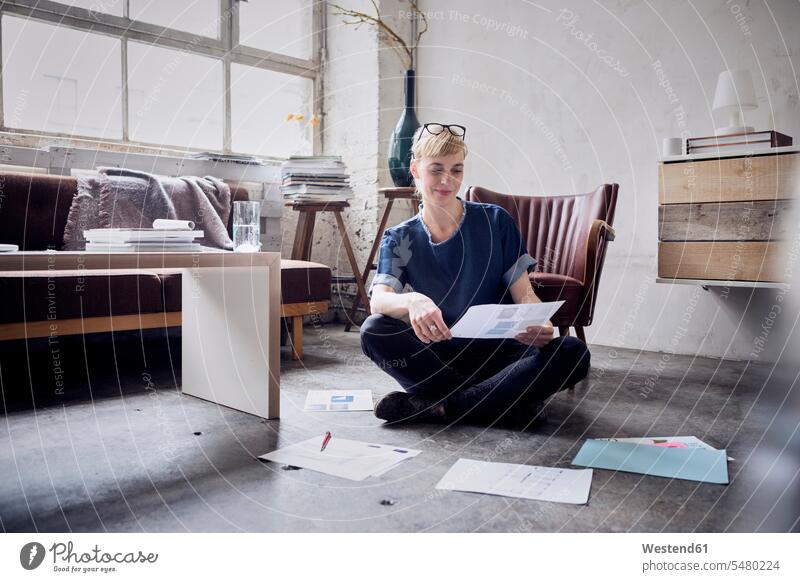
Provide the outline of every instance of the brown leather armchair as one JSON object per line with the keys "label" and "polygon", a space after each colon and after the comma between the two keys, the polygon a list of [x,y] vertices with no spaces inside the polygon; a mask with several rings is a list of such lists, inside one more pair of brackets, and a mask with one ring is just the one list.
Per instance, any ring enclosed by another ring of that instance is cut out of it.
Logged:
{"label": "brown leather armchair", "polygon": [[614,239],[613,221],[619,184],[603,184],[594,191],[585,194],[541,197],[509,195],[495,192],[479,187],[469,187],[466,196],[468,200],[499,205],[509,212],[516,222],[529,252],[537,261],[536,269],[528,275],[536,294],[544,301],[565,300],[564,304],[552,320],[562,336],[569,334],[569,327],[575,327],[576,335],[585,342],[584,327],[592,323],[597,290],[608,242]]}

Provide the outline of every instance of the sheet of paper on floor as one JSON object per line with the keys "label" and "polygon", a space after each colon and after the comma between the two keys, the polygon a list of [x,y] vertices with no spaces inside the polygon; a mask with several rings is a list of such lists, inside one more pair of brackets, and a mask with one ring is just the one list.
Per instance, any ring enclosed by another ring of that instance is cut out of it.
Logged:
{"label": "sheet of paper on floor", "polygon": [[588,502],[592,478],[592,469],[578,470],[481,461],[460,458],[448,471],[435,487],[438,489],[464,491],[544,501],[577,504],[584,504]]}
{"label": "sheet of paper on floor", "polygon": [[658,447],[646,444],[588,439],[572,462],[573,465],[642,474],[647,475],[720,484],[729,483],[726,454],[725,450],[708,449],[700,447],[692,448],[676,448]]}
{"label": "sheet of paper on floor", "polygon": [[373,410],[372,390],[309,390],[305,402],[304,411],[324,411],[331,412],[354,411],[369,411]]}
{"label": "sheet of paper on floor", "polygon": [[499,339],[504,338],[512,338],[519,334],[529,325],[540,325],[545,323],[554,315],[565,301],[561,301],[532,304],[496,304],[478,305],[470,307],[460,320],[450,327],[454,337]]}
{"label": "sheet of paper on floor", "polygon": [[[703,448],[713,450],[719,450],[694,436],[669,436],[667,437],[622,437],[600,438],[594,440],[599,440],[617,442],[628,442],[638,444],[644,444],[656,446],[672,446],[673,442],[683,445],[687,448]],[[728,455],[727,460],[731,461],[736,460]]]}
{"label": "sheet of paper on floor", "polygon": [[286,464],[356,481],[360,481],[372,476],[380,475],[404,461],[418,455],[421,451],[399,446],[369,443],[339,438],[334,435],[330,440],[324,451],[320,451],[324,435],[318,436],[260,456],[260,459]]}

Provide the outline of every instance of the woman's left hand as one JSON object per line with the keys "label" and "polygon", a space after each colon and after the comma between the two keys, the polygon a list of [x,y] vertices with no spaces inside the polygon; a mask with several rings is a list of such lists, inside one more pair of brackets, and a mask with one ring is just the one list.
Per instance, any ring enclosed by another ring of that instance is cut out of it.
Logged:
{"label": "woman's left hand", "polygon": [[543,325],[536,325],[528,326],[525,331],[515,336],[515,339],[521,343],[538,348],[542,347],[554,339],[554,326],[549,322]]}

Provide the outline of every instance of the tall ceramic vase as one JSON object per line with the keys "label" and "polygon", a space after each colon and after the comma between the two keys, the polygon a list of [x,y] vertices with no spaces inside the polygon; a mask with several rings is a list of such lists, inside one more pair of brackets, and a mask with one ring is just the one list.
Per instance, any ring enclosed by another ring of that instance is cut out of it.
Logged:
{"label": "tall ceramic vase", "polygon": [[388,164],[393,183],[398,187],[408,187],[413,185],[413,179],[409,171],[413,136],[420,125],[415,113],[415,70],[406,70],[405,81],[405,107],[390,138]]}

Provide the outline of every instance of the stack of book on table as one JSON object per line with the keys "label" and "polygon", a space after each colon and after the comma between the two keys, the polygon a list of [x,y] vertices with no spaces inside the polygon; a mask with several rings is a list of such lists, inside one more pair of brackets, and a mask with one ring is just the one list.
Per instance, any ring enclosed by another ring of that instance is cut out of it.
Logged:
{"label": "stack of book on table", "polygon": [[201,230],[169,229],[139,228],[103,228],[84,230],[84,236],[86,243],[86,251],[91,252],[201,252],[204,248],[194,240],[202,237],[205,233]]}
{"label": "stack of book on table", "polygon": [[687,154],[715,154],[756,152],[776,147],[792,146],[793,142],[792,137],[773,130],[767,131],[751,132],[714,136],[689,138],[685,141]]}
{"label": "stack of book on table", "polygon": [[346,201],[348,197],[352,195],[347,169],[340,156],[291,156],[282,166],[282,180],[281,191],[285,198],[295,200],[327,202],[338,201]]}

